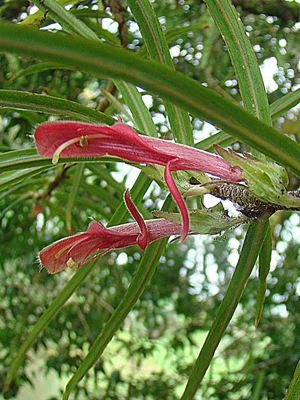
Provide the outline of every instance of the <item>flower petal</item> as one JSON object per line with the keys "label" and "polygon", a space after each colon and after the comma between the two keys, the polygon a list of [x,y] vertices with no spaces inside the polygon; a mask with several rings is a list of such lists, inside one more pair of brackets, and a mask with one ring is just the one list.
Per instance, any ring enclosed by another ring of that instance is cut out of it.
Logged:
{"label": "flower petal", "polygon": [[181,212],[183,228],[181,235],[181,242],[183,242],[186,238],[188,234],[189,230],[189,217],[188,213],[187,208],[179,190],[176,185],[171,173],[171,166],[175,164],[176,164],[176,159],[173,160],[167,163],[164,174],[165,180],[168,187],[177,205],[180,212]]}
{"label": "flower petal", "polygon": [[147,227],[145,222],[143,218],[135,206],[130,196],[130,194],[128,188],[125,192],[124,199],[127,207],[131,214],[134,218],[138,224],[141,232],[138,236],[137,239],[137,244],[142,248],[140,249],[144,250],[149,242],[149,235]]}
{"label": "flower petal", "polygon": [[86,231],[66,238],[61,239],[46,247],[42,249],[39,254],[39,258],[42,266],[43,264],[49,273],[53,274],[58,272],[64,269],[68,260],[68,252],[71,247],[80,240],[86,236]]}

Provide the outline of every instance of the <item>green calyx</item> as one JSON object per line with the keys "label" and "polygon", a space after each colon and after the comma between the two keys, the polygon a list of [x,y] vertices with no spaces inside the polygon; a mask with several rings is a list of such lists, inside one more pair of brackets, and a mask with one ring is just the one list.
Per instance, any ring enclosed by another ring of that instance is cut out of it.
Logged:
{"label": "green calyx", "polygon": [[258,159],[247,153],[243,156],[236,153],[231,150],[225,150],[219,146],[215,146],[216,151],[233,166],[239,167],[242,171],[242,177],[246,182],[250,190],[256,197],[265,202],[288,208],[300,208],[300,198],[292,196],[287,192],[287,186],[289,182],[285,168],[282,167],[274,163]]}
{"label": "green calyx", "polygon": [[[243,215],[236,217],[229,217],[225,212],[221,202],[214,207],[207,209],[187,210],[189,211],[190,231],[197,234],[218,234],[226,230],[241,224],[250,221],[247,217]],[[154,211],[153,214],[158,217],[167,219],[172,222],[181,223],[181,217],[179,213],[175,213],[158,211]]]}

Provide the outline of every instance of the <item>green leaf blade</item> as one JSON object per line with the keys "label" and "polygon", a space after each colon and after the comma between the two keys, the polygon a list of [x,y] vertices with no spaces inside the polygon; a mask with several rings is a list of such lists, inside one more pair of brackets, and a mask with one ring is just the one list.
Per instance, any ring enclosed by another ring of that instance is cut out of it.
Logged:
{"label": "green leaf blade", "polygon": [[251,43],[245,32],[245,28],[234,7],[229,0],[205,0],[211,14],[219,29],[228,48],[231,59],[238,81],[244,106],[247,111],[255,115],[267,124],[271,126],[271,118],[267,95],[265,90],[264,85],[256,57]]}
{"label": "green leaf blade", "polygon": [[287,167],[298,176],[300,176],[300,145],[272,128],[264,124],[237,106],[189,78],[162,65],[149,61],[145,61],[125,50],[110,47],[95,41],[90,41],[75,37],[71,38],[66,37],[63,43],[57,35],[46,32],[36,32],[35,30],[1,22],[0,27],[0,50],[25,55],[34,56],[41,59],[51,61],[55,60],[59,57],[61,63],[78,68],[83,71],[90,73],[96,76],[103,76],[122,79],[150,90],[197,116],[205,118],[236,137]]}
{"label": "green leaf blade", "polygon": [[265,295],[267,287],[267,279],[270,269],[271,260],[272,252],[272,234],[270,224],[268,222],[268,226],[265,239],[262,246],[261,250],[259,254],[259,282],[257,292],[256,307],[255,322],[255,326],[258,327],[262,315],[265,298]]}
{"label": "green leaf blade", "polygon": [[222,302],[218,310],[214,321],[198,357],[193,367],[187,384],[181,400],[193,400],[197,390],[210,364],[216,350],[231,319],[235,311],[250,275],[252,271],[267,231],[268,224],[266,224],[266,218],[251,224],[248,229],[240,255],[238,263],[233,274]]}
{"label": "green leaf blade", "polygon": [[[151,4],[148,0],[139,0],[137,1],[129,0],[128,3],[140,28],[148,53],[152,59],[168,66],[174,70],[174,65],[169,50],[167,42],[156,15]],[[193,144],[193,135],[190,120],[188,114],[179,108],[174,106],[172,103],[166,102],[165,104],[168,117],[174,136],[179,142],[191,145]]]}
{"label": "green leaf blade", "polygon": [[111,125],[116,121],[111,117],[75,102],[52,96],[44,95],[22,91],[12,90],[6,90],[0,89],[0,107],[5,108],[35,111],[53,115],[58,115],[88,122],[96,122]]}

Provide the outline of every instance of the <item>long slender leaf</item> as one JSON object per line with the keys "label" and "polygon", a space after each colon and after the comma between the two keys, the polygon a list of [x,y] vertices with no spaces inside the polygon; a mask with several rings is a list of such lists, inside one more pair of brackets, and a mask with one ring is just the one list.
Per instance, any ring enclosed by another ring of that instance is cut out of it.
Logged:
{"label": "long slender leaf", "polygon": [[221,33],[227,46],[234,68],[238,81],[244,106],[247,111],[255,115],[265,123],[271,126],[271,119],[268,101],[258,63],[251,43],[245,32],[245,28],[234,7],[229,0],[205,0],[209,10]]}
{"label": "long slender leaf", "polygon": [[200,30],[204,30],[210,20],[205,14],[198,19],[197,20],[198,22],[191,24],[180,26],[176,26],[175,28],[167,29],[165,32],[165,36],[168,43],[173,42],[177,39],[190,32],[196,32]]}
{"label": "long slender leaf", "polygon": [[[174,68],[172,60],[167,43],[166,39],[162,31],[156,15],[149,1],[147,0],[128,0],[128,3],[140,28],[146,46],[151,59],[156,60],[163,64],[165,64],[174,70]],[[172,130],[175,137],[180,142],[192,145],[193,143],[193,136],[190,119],[187,113],[172,104],[166,101],[165,105]]]}
{"label": "long slender leaf", "polygon": [[251,224],[246,235],[239,259],[222,302],[218,310],[210,330],[196,362],[193,367],[191,373],[181,400],[193,400],[197,390],[208,368],[216,350],[231,319],[235,311],[248,279],[252,271],[268,228],[269,227],[264,218],[256,222]]}
{"label": "long slender leaf", "polygon": [[217,144],[223,147],[230,144],[234,143],[237,139],[229,135],[225,132],[224,131],[220,131],[202,140],[195,144],[195,147],[200,148],[204,150],[211,150],[213,149],[213,145]]}
{"label": "long slender leaf", "polygon": [[10,81],[14,81],[28,75],[34,74],[48,70],[56,69],[65,69],[65,67],[58,64],[53,63],[49,62],[42,62],[40,63],[36,63],[24,69],[17,71],[17,73],[10,78]]}
{"label": "long slender leaf", "polygon": [[[37,12],[28,15],[25,19],[20,22],[20,24],[25,25],[32,25],[39,24],[41,20],[42,20],[44,15],[44,11],[40,10],[35,11]],[[57,0],[57,4],[58,3],[62,6],[68,4],[73,4],[77,2],[77,0]]]}
{"label": "long slender leaf", "polygon": [[76,18],[73,14],[69,12],[55,0],[33,0],[36,6],[43,10],[48,11],[49,15],[64,28],[68,32],[72,32],[89,39],[98,39],[96,33],[92,30],[84,23],[80,20]]}
{"label": "long slender leaf", "polygon": [[[67,400],[73,390],[91,367],[95,364],[116,332],[120,327],[129,313],[131,311],[147,285],[150,281],[156,270],[159,260],[165,249],[167,241],[167,239],[162,239],[148,246],[144,253],[134,277],[122,300],[108,321],[104,326],[93,344],[84,360],[68,383],[62,400]],[[165,201],[164,209],[168,210],[170,203],[170,197]]]}
{"label": "long slender leaf", "polygon": [[96,122],[111,125],[116,121],[111,117],[75,102],[51,96],[22,91],[10,90],[4,90],[0,89],[0,107],[24,110],[29,110],[37,112],[41,112],[53,115],[60,115],[66,117],[71,117],[75,119],[90,122]]}
{"label": "long slender leaf", "polygon": [[114,80],[114,82],[121,93],[126,105],[128,106],[132,114],[133,120],[135,125],[138,129],[147,133],[147,135],[153,136],[157,136],[156,128],[149,111],[145,105],[142,99],[141,95],[138,91],[135,86],[123,81]]}
{"label": "long slender leaf", "polygon": [[263,386],[266,376],[266,370],[261,370],[257,375],[257,377],[255,385],[253,392],[253,395],[251,396],[251,400],[260,400],[262,396],[261,395],[261,391],[262,393]]}
{"label": "long slender leaf", "polygon": [[299,400],[300,398],[300,360],[299,360],[294,373],[293,378],[289,386],[288,391],[285,397],[284,396],[284,400]]}
{"label": "long slender leaf", "polygon": [[300,88],[298,88],[298,89],[294,91],[289,93],[278,99],[270,105],[270,109],[272,116],[273,119],[275,119],[282,115],[295,106],[300,103]]}
{"label": "long slender leaf", "polygon": [[58,35],[45,32],[38,32],[32,29],[1,22],[0,27],[0,51],[13,52],[22,55],[29,55],[45,60],[52,61],[60,59],[60,63],[73,66],[96,76],[103,76],[122,79],[143,87],[155,93],[160,95],[194,114],[210,121],[226,131],[280,163],[290,168],[296,175],[300,177],[300,145],[274,129],[264,124],[244,110],[193,80],[177,72],[172,72],[169,68],[154,62],[141,60],[133,54],[123,49],[112,48],[104,44],[75,37],[66,37],[61,41]]}
{"label": "long slender leaf", "polygon": [[269,224],[264,242],[261,249],[259,256],[259,282],[257,292],[256,306],[255,325],[257,327],[259,323],[262,314],[267,286],[267,280],[268,274],[270,270],[271,257],[272,253],[272,234],[271,229]]}
{"label": "long slender leaf", "polygon": [[[0,172],[2,172],[21,169],[33,167],[40,167],[44,166],[53,167],[51,158],[42,157],[36,154],[36,149],[27,149],[23,150],[16,150],[0,154]],[[95,162],[99,163],[123,161],[115,157],[106,157],[96,158],[87,157],[81,158],[63,158],[59,159],[58,164],[61,164],[75,162],[80,163],[87,162]]]}
{"label": "long slender leaf", "polygon": [[23,181],[26,179],[31,178],[42,173],[48,169],[49,168],[42,167],[38,168],[34,168],[22,169],[21,171],[5,172],[0,175],[0,191],[4,190],[11,187],[11,186]]}
{"label": "long slender leaf", "polygon": [[[246,34],[244,25],[238,15],[237,11],[229,0],[205,0],[211,14],[220,31],[227,46],[230,56],[237,78],[244,106],[247,111],[255,115],[267,125],[271,125],[271,115],[267,95],[259,67],[251,42]],[[256,318],[255,322],[257,327],[259,322],[263,308],[266,286],[266,282],[267,276],[270,266],[272,247],[272,242],[270,226],[259,257],[260,263],[259,269],[260,273],[257,300]],[[261,154],[257,154],[254,149],[253,154],[261,157]]]}
{"label": "long slender leaf", "polygon": [[[271,118],[274,120],[280,116],[299,103],[300,99],[300,88],[295,91],[287,94],[278,99],[270,105]],[[195,144],[195,148],[196,147],[206,150],[210,150],[213,148],[213,144],[218,144],[223,147],[227,146],[233,143],[237,140],[227,133],[223,131],[220,131],[202,140]]]}

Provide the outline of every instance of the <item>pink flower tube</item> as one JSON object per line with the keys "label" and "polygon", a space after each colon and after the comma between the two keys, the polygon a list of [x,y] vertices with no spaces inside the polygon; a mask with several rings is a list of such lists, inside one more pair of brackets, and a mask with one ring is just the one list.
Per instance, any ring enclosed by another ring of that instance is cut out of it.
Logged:
{"label": "pink flower tube", "polygon": [[35,139],[38,152],[44,156],[52,157],[54,163],[58,162],[59,157],[69,158],[78,157],[96,157],[108,155],[116,156],[129,161],[162,165],[165,166],[165,181],[181,212],[183,225],[182,241],[186,238],[189,228],[189,219],[186,206],[172,176],[171,171],[187,170],[202,171],[232,182],[238,182],[242,180],[241,171],[238,167],[231,166],[223,157],[188,146],[146,136],[140,135],[127,125],[120,122],[112,126],[98,125],[74,121],[57,121],[44,123],[38,126],[35,132]]}
{"label": "pink flower tube", "polygon": [[[181,231],[181,225],[161,218],[152,220],[144,221],[132,202],[129,196],[129,191],[125,192],[125,201],[136,222],[116,226],[108,228],[104,227],[100,222],[96,221],[91,222],[86,232],[76,234],[57,241],[41,250],[39,255],[40,263],[52,274],[59,272],[67,267],[78,268],[95,258],[104,254],[112,249],[122,248],[137,244],[143,249],[147,246],[147,244],[161,238],[173,235],[179,235]],[[100,250],[105,250],[100,254],[93,255]]]}

